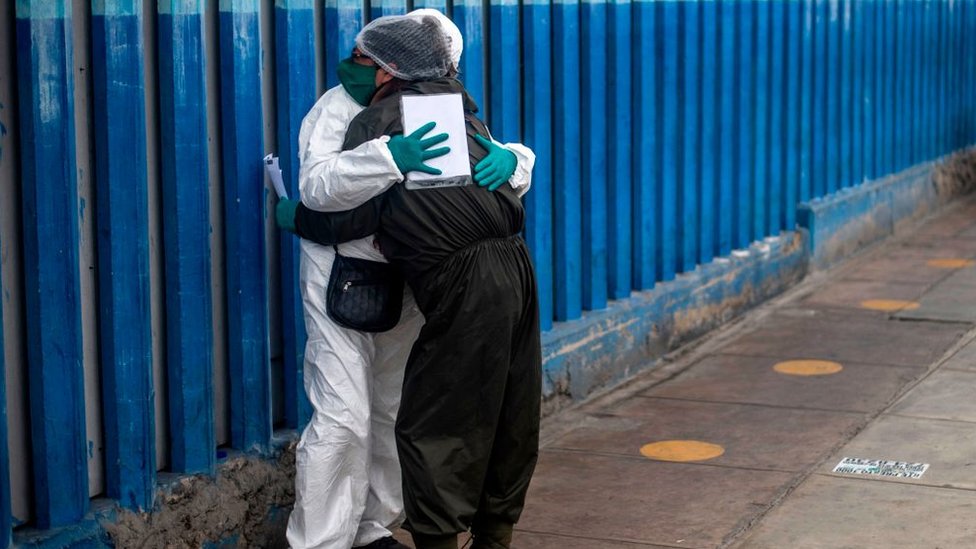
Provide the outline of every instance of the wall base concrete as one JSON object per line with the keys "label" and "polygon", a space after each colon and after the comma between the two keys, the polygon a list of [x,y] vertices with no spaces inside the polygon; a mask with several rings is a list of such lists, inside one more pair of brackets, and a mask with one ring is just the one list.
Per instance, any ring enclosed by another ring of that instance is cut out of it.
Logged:
{"label": "wall base concrete", "polygon": [[786,232],[754,244],[747,250],[733,252],[731,257],[717,259],[671,281],[659,283],[653,290],[635,293],[627,299],[612,302],[608,309],[584,313],[583,319],[558,324],[543,336],[544,412],[549,413],[587,398],[595,392],[611,388],[641,371],[650,368],[667,353],[721,325],[752,307],[778,294],[802,279],[806,273],[808,255],[804,234],[800,232]]}
{"label": "wall base concrete", "polygon": [[896,230],[911,224],[941,208],[954,198],[972,191],[976,186],[976,150],[968,149],[936,161],[921,164],[883,179],[844,189],[823,198],[800,204],[797,213],[798,224],[810,234],[811,266],[818,269],[828,268],[860,250],[893,234]]}

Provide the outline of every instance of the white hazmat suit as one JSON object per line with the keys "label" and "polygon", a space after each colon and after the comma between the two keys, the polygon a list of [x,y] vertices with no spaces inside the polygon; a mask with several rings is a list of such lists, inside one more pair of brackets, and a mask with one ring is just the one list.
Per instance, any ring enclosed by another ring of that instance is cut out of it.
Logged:
{"label": "white hazmat suit", "polygon": [[[424,321],[407,287],[399,326],[388,332],[373,334],[343,328],[327,317],[326,292],[335,250],[305,240],[301,241],[300,281],[307,335],[303,382],[314,412],[302,435],[296,452],[296,501],[287,526],[287,540],[294,549],[360,547],[389,536],[402,520],[401,478],[393,430],[399,404],[405,364]],[[404,179],[383,138],[367,142],[350,151],[342,151],[346,130],[353,118],[364,109],[339,85],[327,91],[304,118],[299,134],[299,186],[303,204],[318,211],[344,211],[361,205]],[[531,150],[519,144],[506,144],[519,163],[509,183],[522,194],[529,189],[535,157]],[[342,255],[376,261],[386,261],[373,244],[373,236],[337,246]],[[435,15],[451,39],[452,58],[456,67],[463,46],[460,33],[451,21],[435,10],[416,10],[412,15]]]}

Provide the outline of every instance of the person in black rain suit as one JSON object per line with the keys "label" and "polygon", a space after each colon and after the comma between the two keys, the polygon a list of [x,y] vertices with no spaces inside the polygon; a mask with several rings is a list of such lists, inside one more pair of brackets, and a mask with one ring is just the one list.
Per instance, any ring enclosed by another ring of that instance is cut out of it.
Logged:
{"label": "person in black rain suit", "polygon": [[[396,436],[403,477],[406,523],[419,549],[456,548],[456,534],[471,529],[475,548],[510,547],[513,526],[519,519],[538,454],[541,383],[540,327],[535,276],[527,247],[521,236],[525,213],[519,197],[508,184],[492,192],[473,185],[411,190],[401,183],[354,210],[327,214],[299,206],[295,212],[294,225],[298,236],[327,246],[375,234],[383,255],[402,271],[426,320],[406,367],[401,405],[396,424]],[[399,100],[402,95],[463,93],[469,155],[473,167],[487,154],[484,124],[474,116],[477,108],[457,79],[446,76],[425,81],[404,81],[380,70],[376,81],[383,80],[370,106],[351,122],[343,148],[349,150],[370,139],[403,133]],[[397,66],[395,58],[375,58],[380,66]],[[435,24],[428,30],[439,33]]]}

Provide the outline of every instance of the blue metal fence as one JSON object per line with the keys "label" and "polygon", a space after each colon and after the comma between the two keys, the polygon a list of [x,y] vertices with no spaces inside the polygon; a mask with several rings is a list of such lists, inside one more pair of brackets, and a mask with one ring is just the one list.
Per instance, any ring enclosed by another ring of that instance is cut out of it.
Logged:
{"label": "blue metal fence", "polygon": [[[29,418],[0,413],[0,547],[16,524],[50,527],[73,523],[88,511],[92,433],[85,430],[84,371],[98,370],[105,444],[104,495],[132,509],[149,508],[156,479],[156,433],[165,424],[152,411],[156,392],[165,397],[167,471],[213,472],[218,444],[242,450],[267,449],[275,428],[300,429],[309,413],[302,386],[303,327],[297,281],[297,246],[293,237],[270,238],[260,157],[277,151],[291,192],[296,192],[298,130],[303,115],[322,91],[315,83],[336,84],[335,69],[364,21],[427,6],[451,14],[466,37],[461,74],[499,140],[524,142],[538,153],[525,233],[537,268],[544,328],[573,319],[795,225],[796,204],[942,156],[976,142],[976,0],[707,0],[693,1],[569,0],[432,0],[220,0],[218,7],[200,0],[160,0],[154,12],[143,12],[143,0],[106,0],[92,3],[92,13],[74,14],[69,0],[17,0],[14,18],[0,32],[0,47],[16,52],[16,88],[0,92],[16,98],[16,109],[0,109],[0,117],[16,116],[17,134],[0,137],[17,143],[18,158],[0,154],[0,162],[17,162],[19,195],[2,209],[23,219],[22,228],[0,240],[23,251],[14,270],[25,290],[12,298],[24,314],[2,319],[26,332],[25,356],[7,356],[6,368],[26,368],[30,382],[5,389],[27,395]],[[30,424],[28,453],[33,477],[29,494],[9,492],[6,421]],[[98,292],[84,295],[79,282],[79,222],[96,215]],[[82,304],[97,310],[98,361],[82,359]],[[80,201],[78,171],[86,154],[93,160],[95,204]],[[163,279],[154,291],[150,263],[154,238],[162,240]],[[218,233],[224,264],[212,266],[211,231]],[[91,71],[75,71],[77,44],[84,44]],[[151,332],[152,307],[162,307],[165,329]],[[221,440],[216,407],[230,410]],[[164,347],[164,364],[152,364],[154,343]],[[165,387],[153,387],[153,368],[164,371]],[[160,211],[160,228],[151,226],[149,211]],[[227,384],[226,405],[213,392]],[[4,412],[4,383],[0,376],[0,412]],[[219,209],[211,209],[210,196],[222,197]],[[284,409],[275,423],[274,401]],[[92,110],[75,105],[81,96]]]}

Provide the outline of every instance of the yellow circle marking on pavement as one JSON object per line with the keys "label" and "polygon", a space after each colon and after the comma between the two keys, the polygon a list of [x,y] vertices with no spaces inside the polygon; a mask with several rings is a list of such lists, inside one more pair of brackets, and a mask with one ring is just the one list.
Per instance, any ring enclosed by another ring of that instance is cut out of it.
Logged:
{"label": "yellow circle marking on pavement", "polygon": [[874,300],[861,301],[861,307],[868,309],[887,312],[905,311],[918,309],[920,305],[918,302],[901,300],[874,299]]}
{"label": "yellow circle marking on pavement", "polygon": [[843,366],[837,362],[821,360],[792,360],[778,363],[773,367],[775,371],[782,374],[798,376],[815,376],[835,374],[843,370]]}
{"label": "yellow circle marking on pavement", "polygon": [[640,453],[647,458],[663,461],[682,462],[702,461],[711,459],[721,456],[726,451],[722,446],[705,442],[690,440],[667,440],[646,444],[640,449]]}
{"label": "yellow circle marking on pavement", "polygon": [[959,269],[973,266],[976,262],[970,259],[952,258],[944,258],[942,259],[933,259],[928,261],[927,264],[932,267],[944,269]]}

